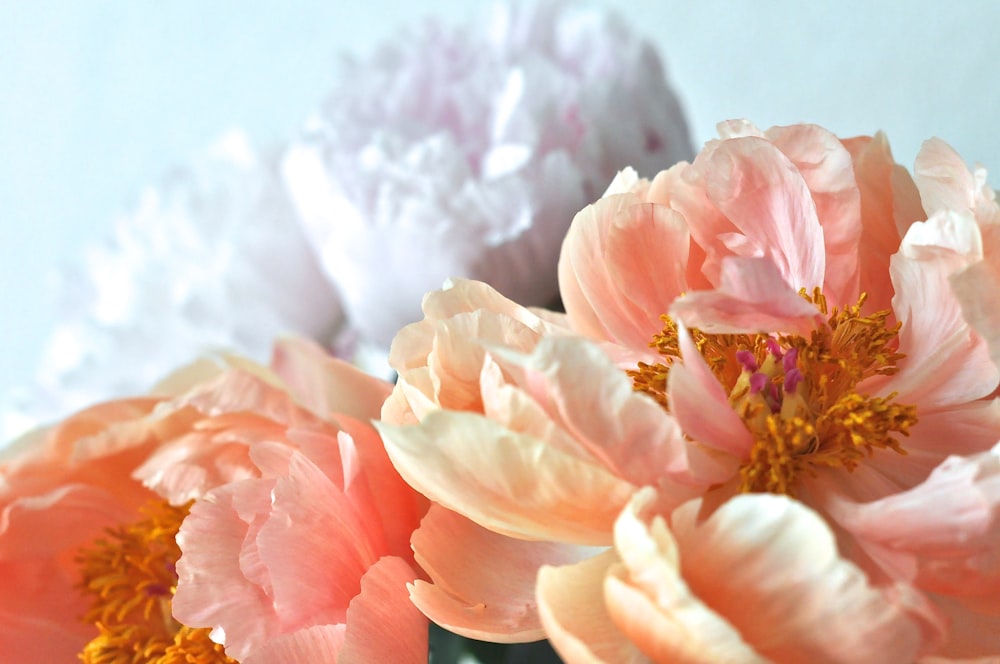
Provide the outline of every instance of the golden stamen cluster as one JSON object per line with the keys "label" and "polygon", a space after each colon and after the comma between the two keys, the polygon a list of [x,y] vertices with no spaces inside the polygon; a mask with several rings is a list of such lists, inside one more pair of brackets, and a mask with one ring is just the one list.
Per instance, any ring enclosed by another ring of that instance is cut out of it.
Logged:
{"label": "golden stamen cluster", "polygon": [[111,530],[78,555],[77,561],[82,571],[81,589],[94,600],[82,620],[97,627],[99,634],[85,646],[79,657],[86,664],[212,664],[236,662],[224,654],[223,648],[209,639],[209,629],[185,627],[171,616],[171,599],[176,589],[177,577],[175,565],[181,555],[175,537],[190,505],[176,507],[160,500],[143,510],[144,518],[136,523]]}
{"label": "golden stamen cluster", "polygon": [[[798,335],[736,334],[707,334],[693,328],[689,332],[700,354],[729,395],[730,402],[754,437],[754,445],[741,467],[741,491],[791,494],[802,473],[813,474],[818,467],[842,467],[851,472],[878,448],[905,454],[895,435],[906,435],[917,420],[915,407],[894,403],[895,393],[881,398],[858,392],[859,383],[869,378],[894,374],[903,355],[897,351],[899,324],[888,325],[890,311],[884,310],[866,316],[862,311],[866,297],[863,293],[856,304],[829,311],[825,297],[817,288],[810,294],[801,292],[827,319],[826,324],[815,328],[807,338]],[[669,410],[667,387],[671,365],[680,357],[676,323],[663,315],[664,327],[649,344],[663,357],[663,363],[639,363],[637,370],[628,371],[635,389],[647,393]],[[756,374],[757,388],[751,388],[750,374]],[[787,367],[781,358],[790,354],[792,360]],[[797,371],[794,381],[787,380],[792,370]],[[753,370],[748,369],[748,358],[752,358]]]}

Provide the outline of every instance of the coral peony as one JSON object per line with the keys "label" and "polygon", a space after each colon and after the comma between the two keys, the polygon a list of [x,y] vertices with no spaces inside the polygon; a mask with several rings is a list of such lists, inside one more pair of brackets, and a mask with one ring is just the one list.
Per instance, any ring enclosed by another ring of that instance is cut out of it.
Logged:
{"label": "coral peony", "polygon": [[[286,340],[276,346],[271,370],[233,357],[225,368],[202,363],[176,375],[163,389],[177,396],[105,403],[73,417],[50,431],[35,434],[9,450],[0,471],[0,569],[7,592],[3,593],[0,651],[11,662],[69,661],[78,653],[88,663],[139,658],[149,662],[218,661],[285,661],[285,653],[303,653],[304,661],[321,661],[343,651],[387,661],[413,661],[426,656],[427,622],[408,601],[405,584],[416,576],[408,539],[426,508],[425,501],[406,486],[391,467],[375,431],[363,421],[375,416],[390,386],[328,356],[305,340]],[[229,536],[239,529],[225,509],[235,503],[245,510],[273,511],[273,519],[255,521],[251,540],[245,528],[235,546]],[[257,567],[239,566],[239,544],[253,547]],[[252,489],[269,485],[263,505]],[[308,574],[309,584],[289,582]],[[277,536],[282,550],[269,549]],[[387,629],[387,610],[396,622]]]}
{"label": "coral peony", "polygon": [[630,164],[645,172],[690,156],[690,143],[679,103],[666,84],[664,70],[652,46],[631,32],[619,16],[558,1],[497,5],[491,20],[466,28],[429,22],[400,35],[366,59],[346,62],[336,87],[285,160],[285,175],[294,200],[330,279],[340,291],[349,323],[360,338],[385,349],[400,326],[419,319],[419,298],[449,277],[464,276],[484,280],[522,303],[547,304],[557,296],[556,269],[559,246],[574,212],[598,195],[618,169]]}
{"label": "coral peony", "polygon": [[103,400],[145,392],[173,368],[201,354],[219,350],[233,351],[265,362],[275,335],[290,332],[328,342],[340,320],[340,306],[304,239],[276,168],[274,151],[257,154],[242,133],[233,131],[220,138],[187,167],[174,171],[159,186],[144,189],[135,208],[117,220],[113,235],[102,244],[89,247],[81,261],[63,274],[59,284],[59,312],[34,385],[10,395],[5,426],[0,431],[3,443],[31,426],[65,417],[69,412]]}
{"label": "coral peony", "polygon": [[[983,337],[965,320],[952,280],[984,262],[985,212],[953,203],[965,181],[938,172],[955,168],[954,156],[934,140],[923,146],[914,179],[894,163],[883,136],[841,140],[817,126],[801,125],[760,130],[746,122],[728,122],[690,165],[683,162],[647,181],[624,171],[600,200],[578,213],[563,245],[559,274],[566,315],[524,309],[481,283],[459,282],[424,299],[425,319],[400,331],[389,358],[401,377],[383,412],[382,433],[392,460],[406,479],[424,494],[498,534],[521,539],[610,546],[619,519],[640,487],[653,487],[650,512],[673,524],[675,510],[693,500],[705,500],[704,517],[736,495],[766,493],[789,495],[805,505],[793,509],[806,520],[825,519],[843,559],[826,573],[849,576],[868,607],[856,615],[894,615],[882,638],[901,645],[899,652],[970,658],[1000,653],[997,602],[997,456],[992,447],[1000,438],[1000,405],[993,399],[1000,374]],[[581,660],[607,636],[584,629],[564,656]],[[758,652],[778,661],[802,661],[762,647]],[[675,638],[704,638],[683,629]],[[675,620],[660,598],[658,611]]]}

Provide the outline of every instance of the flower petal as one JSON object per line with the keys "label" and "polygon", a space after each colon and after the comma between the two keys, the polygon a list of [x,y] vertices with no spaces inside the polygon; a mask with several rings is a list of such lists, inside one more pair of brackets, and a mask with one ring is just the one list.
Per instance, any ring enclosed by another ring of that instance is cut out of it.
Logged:
{"label": "flower petal", "polygon": [[823,321],[817,308],[792,289],[769,259],[728,257],[722,260],[721,283],[717,290],[691,292],[675,301],[670,309],[671,316],[706,333],[774,332],[795,333],[807,336]]}
{"label": "flower petal", "polygon": [[[261,647],[254,650],[244,659],[239,660],[244,664],[272,664],[276,662],[336,662],[344,643],[345,625],[317,625],[290,633],[281,635],[269,640]],[[227,655],[231,655],[227,649]]]}
{"label": "flower petal", "polygon": [[602,588],[608,568],[618,560],[612,551],[575,564],[558,567],[542,567],[539,572],[537,586],[539,613],[546,632],[554,648],[565,661],[583,664],[594,664],[606,662],[610,664],[637,664],[648,661],[642,653],[613,623],[606,612]]}
{"label": "flower petal", "polygon": [[[409,600],[407,584],[417,578],[414,570],[401,558],[386,556],[375,563],[361,579],[361,591],[351,602],[347,614],[347,625],[343,646],[338,658],[339,662],[392,662],[422,664],[427,661],[428,647],[428,621]],[[325,660],[291,660],[296,661],[329,661]]]}
{"label": "flower petal", "polygon": [[576,458],[554,448],[545,441],[510,431],[487,419],[470,413],[438,411],[429,414],[418,426],[377,425],[393,464],[408,483],[429,498],[495,532],[524,539],[557,540],[581,544],[606,545],[615,516],[635,487],[603,468]]}
{"label": "flower petal", "polygon": [[510,538],[490,531],[455,513],[438,506],[433,506],[412,539],[417,562],[430,578],[431,583],[419,580],[414,583],[410,596],[418,608],[436,623],[451,631],[470,638],[505,643],[525,642],[546,638],[537,614],[535,594],[536,576],[540,566],[573,563],[592,554],[592,549],[550,542],[532,542]]}
{"label": "flower petal", "polygon": [[693,593],[739,629],[744,639],[766,657],[782,662],[825,661],[859,662],[910,661],[938,645],[945,630],[939,616],[907,585],[899,583],[883,589],[872,587],[861,570],[838,555],[833,533],[818,515],[801,504],[782,496],[744,493],[726,502],[705,520],[700,515],[701,503],[695,500],[674,511],[671,520],[685,578]]}

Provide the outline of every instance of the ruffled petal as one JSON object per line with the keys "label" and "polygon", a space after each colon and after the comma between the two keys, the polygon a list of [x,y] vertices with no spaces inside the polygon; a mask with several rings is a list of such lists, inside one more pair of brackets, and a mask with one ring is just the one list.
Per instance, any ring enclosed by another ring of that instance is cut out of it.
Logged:
{"label": "ruffled petal", "polygon": [[[407,585],[417,577],[414,571],[402,558],[384,557],[374,564],[361,579],[361,591],[351,602],[347,614],[347,625],[343,646],[337,662],[391,662],[422,664],[427,661],[428,647],[428,621],[409,600]],[[308,659],[284,661],[329,661]]]}

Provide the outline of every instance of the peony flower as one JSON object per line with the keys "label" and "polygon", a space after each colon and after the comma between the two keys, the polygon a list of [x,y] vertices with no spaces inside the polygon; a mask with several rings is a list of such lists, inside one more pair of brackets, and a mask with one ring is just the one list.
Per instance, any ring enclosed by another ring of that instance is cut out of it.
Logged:
{"label": "peony flower", "polygon": [[[109,402],[73,417],[49,432],[34,434],[8,453],[0,471],[0,569],[5,587],[19,591],[3,594],[0,651],[16,662],[67,661],[79,654],[86,663],[138,657],[149,662],[202,661],[283,661],[282,653],[303,652],[307,661],[324,661],[340,651],[396,661],[415,661],[414,651],[426,656],[427,623],[406,597],[405,582],[416,576],[408,539],[426,506],[394,473],[373,429],[363,421],[375,415],[390,386],[337,361],[302,339],[277,344],[271,370],[233,357],[227,366],[193,365],[162,388],[176,397]],[[250,490],[267,483],[274,495],[271,523],[262,514],[245,546],[252,546],[259,568],[241,568],[229,536],[239,527],[227,521],[225,496],[234,496],[242,511],[261,505]],[[191,536],[204,526],[213,528],[206,536]],[[276,535],[282,540],[281,551],[271,549]],[[391,611],[394,622],[390,630],[384,617]]]}
{"label": "peony flower", "polygon": [[[955,182],[927,177],[937,163],[955,167],[935,140],[924,145],[914,179],[894,163],[883,136],[841,140],[816,126],[776,127],[763,132],[745,122],[729,122],[691,164],[681,163],[647,181],[623,172],[602,199],[578,213],[564,243],[558,272],[566,315],[523,308],[481,283],[458,281],[424,299],[425,319],[400,331],[389,357],[400,378],[383,411],[382,433],[390,458],[407,481],[431,499],[502,536],[527,540],[615,547],[627,568],[629,552],[616,541],[616,526],[640,489],[647,486],[642,510],[673,527],[680,511],[700,499],[703,519],[744,494],[780,494],[796,498],[795,519],[824,519],[837,544],[823,583],[832,589],[846,573],[866,610],[838,617],[860,630],[864,615],[894,616],[879,637],[903,648],[893,652],[975,658],[1000,653],[997,628],[997,442],[1000,438],[1000,406],[994,398],[1000,376],[983,337],[965,320],[952,280],[984,262],[982,218],[968,208],[933,204]],[[572,634],[576,645],[560,654],[573,661],[587,661],[613,638],[589,624]],[[439,613],[422,604],[425,614],[457,631],[479,627],[473,617]],[[539,611],[561,614],[569,597],[538,588]],[[616,621],[614,641],[641,647],[640,638]],[[706,636],[680,630],[674,648],[692,647]],[[778,661],[802,661],[754,643],[757,654]],[[600,601],[601,591],[581,583],[579,602]],[[715,587],[729,598],[746,596],[744,585]],[[750,596],[768,597],[770,580],[762,577]],[[743,633],[742,622],[724,611],[721,618]],[[700,599],[718,612],[722,595]]]}
{"label": "peony flower", "polygon": [[33,387],[11,395],[3,433],[5,441],[29,427],[61,417],[84,406],[112,398],[143,393],[175,367],[205,353],[223,350],[266,361],[274,336],[288,331],[328,342],[339,322],[340,308],[335,294],[322,276],[302,234],[276,170],[274,152],[256,154],[243,134],[235,131],[220,138],[188,167],[173,172],[160,186],[143,191],[135,208],[117,220],[113,235],[104,244],[88,247],[82,262],[63,275],[59,287],[59,314]]}
{"label": "peony flower", "polygon": [[619,16],[555,0],[529,4],[498,4],[490,21],[467,28],[429,22],[403,33],[366,59],[345,61],[342,76],[299,142],[289,150],[284,166],[287,183],[326,273],[342,297],[349,324],[360,341],[385,349],[400,326],[419,319],[419,298],[449,277],[462,276],[485,280],[510,297],[529,304],[547,304],[557,296],[556,265],[560,243],[575,211],[598,195],[617,170],[631,163],[643,172],[690,156],[690,141],[678,101],[666,84],[663,67],[652,46],[632,33]]}

